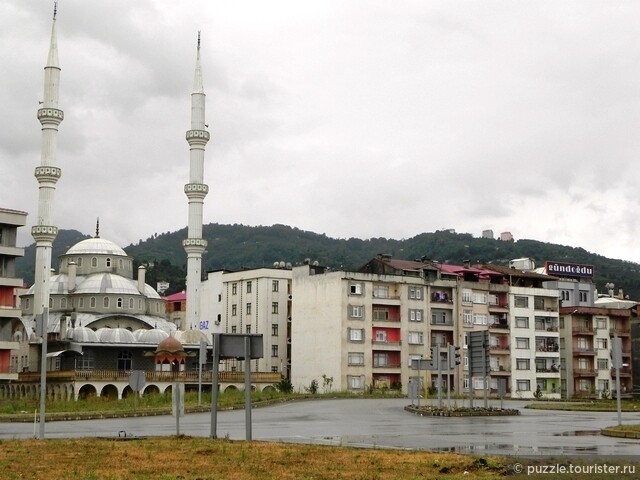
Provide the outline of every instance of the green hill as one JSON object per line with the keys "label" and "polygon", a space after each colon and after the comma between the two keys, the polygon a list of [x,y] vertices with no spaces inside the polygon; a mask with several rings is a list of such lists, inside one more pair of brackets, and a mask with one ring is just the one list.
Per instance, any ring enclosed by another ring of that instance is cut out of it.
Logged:
{"label": "green hill", "polygon": [[[605,283],[612,282],[632,299],[640,299],[640,264],[605,257],[579,248],[524,239],[512,242],[505,242],[493,239],[475,238],[471,235],[441,231],[420,234],[412,238],[399,240],[383,238],[359,239],[337,239],[283,225],[256,226],[208,224],[203,227],[203,237],[207,239],[208,246],[203,259],[203,272],[222,269],[232,270],[268,266],[281,261],[296,265],[308,259],[336,270],[355,270],[379,253],[390,254],[394,257],[404,259],[428,258],[439,262],[460,264],[464,261],[507,265],[510,259],[525,257],[533,258],[539,267],[547,260],[594,265],[597,290],[605,292]],[[156,281],[167,281],[172,285],[166,293],[172,293],[183,289],[186,275],[186,256],[181,243],[186,236],[186,229],[159,234],[124,249],[137,263],[148,264],[147,282],[154,286]],[[53,268],[57,270],[57,257],[78,241],[89,237],[73,230],[61,230],[53,246]],[[17,273],[29,283],[33,281],[35,245],[31,245],[25,249],[25,257],[18,261]]]}

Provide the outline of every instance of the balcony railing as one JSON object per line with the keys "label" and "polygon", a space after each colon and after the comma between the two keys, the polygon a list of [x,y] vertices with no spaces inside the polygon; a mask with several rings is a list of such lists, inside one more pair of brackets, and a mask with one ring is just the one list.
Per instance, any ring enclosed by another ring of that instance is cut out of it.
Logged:
{"label": "balcony railing", "polygon": [[494,323],[490,325],[491,330],[492,329],[509,329],[509,324],[507,323]]}
{"label": "balcony railing", "polygon": [[614,334],[623,335],[628,335],[630,334],[630,330],[629,328],[617,327],[612,327],[614,328],[610,328],[610,335],[616,335]]}
{"label": "balcony railing", "polygon": [[577,326],[575,325],[571,327],[574,334],[593,334],[595,333],[593,327],[585,326]]}
{"label": "balcony railing", "polygon": [[592,368],[581,368],[583,369],[578,368],[573,370],[574,376],[594,376],[596,375],[596,371]]}
{"label": "balcony railing", "polygon": [[573,349],[573,353],[575,354],[582,355],[595,355],[596,353],[595,349],[591,347],[575,347],[574,345]]}
{"label": "balcony railing", "polygon": [[430,324],[436,326],[453,326],[453,320],[431,320]]}
{"label": "balcony railing", "polygon": [[387,361],[389,362],[374,362],[373,364],[373,368],[400,368],[401,366],[401,362],[397,361],[398,362],[391,361]]}

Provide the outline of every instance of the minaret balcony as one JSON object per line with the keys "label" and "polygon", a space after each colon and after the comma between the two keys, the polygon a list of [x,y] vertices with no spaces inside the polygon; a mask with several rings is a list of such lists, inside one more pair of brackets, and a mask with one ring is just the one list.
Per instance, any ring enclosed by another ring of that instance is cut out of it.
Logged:
{"label": "minaret balcony", "polygon": [[186,195],[189,199],[195,198],[199,198],[204,199],[208,193],[210,187],[206,184],[194,183],[190,183],[184,185],[184,191]]}
{"label": "minaret balcony", "polygon": [[52,242],[56,237],[58,233],[58,228],[54,226],[42,225],[37,225],[32,227],[31,232],[33,238],[38,242]]}
{"label": "minaret balcony", "polygon": [[201,255],[203,254],[208,244],[207,240],[200,238],[188,238],[183,240],[182,239],[182,244],[187,254],[193,253],[191,254]]}
{"label": "minaret balcony", "polygon": [[209,141],[210,137],[210,132],[203,130],[188,130],[186,133],[186,139],[189,144],[200,144],[205,145]]}
{"label": "minaret balcony", "polygon": [[49,183],[56,183],[61,176],[61,169],[57,167],[51,166],[39,166],[35,168],[35,172],[34,174],[38,182]]}
{"label": "minaret balcony", "polygon": [[64,118],[64,113],[62,110],[54,108],[42,108],[37,111],[37,117],[42,124],[47,123],[51,123],[58,124],[62,122]]}

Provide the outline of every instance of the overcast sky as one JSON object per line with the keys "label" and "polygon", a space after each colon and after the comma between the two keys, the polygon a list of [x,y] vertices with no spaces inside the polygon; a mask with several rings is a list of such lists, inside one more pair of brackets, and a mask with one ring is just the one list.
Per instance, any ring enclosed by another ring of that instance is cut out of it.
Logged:
{"label": "overcast sky", "polygon": [[[188,220],[184,184],[188,182],[189,151],[184,136],[189,126],[197,31],[202,30],[202,63],[211,141],[206,147],[204,176],[211,190],[204,203],[204,223],[259,225],[284,224],[338,238],[407,238],[445,228],[480,236],[484,229],[512,232],[516,240],[526,238],[584,248],[606,256],[640,262],[640,190],[637,185],[640,144],[640,1],[575,1],[277,1],[60,0],[58,7],[57,26],[61,74],[60,107],[65,113],[58,138],[57,164],[63,171],[55,193],[54,225],[93,235],[98,216],[102,235],[124,247],[153,235],[185,228]],[[38,185],[32,172],[40,162],[41,134],[36,115],[43,88],[43,74],[51,28],[53,1],[0,0],[0,207],[28,211],[28,223],[21,233],[21,245],[33,243],[28,230],[36,222]]]}

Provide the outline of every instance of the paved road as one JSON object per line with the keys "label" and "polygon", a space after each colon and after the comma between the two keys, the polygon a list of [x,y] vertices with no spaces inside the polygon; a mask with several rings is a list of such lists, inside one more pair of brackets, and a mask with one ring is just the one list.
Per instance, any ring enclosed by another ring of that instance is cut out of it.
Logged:
{"label": "paved road", "polygon": [[[505,402],[505,408],[521,408],[521,415],[512,417],[419,417],[404,411],[403,407],[410,402],[405,399],[339,399],[292,402],[252,410],[252,438],[256,440],[384,448],[420,449],[482,454],[511,454],[524,456],[573,455],[612,456],[640,459],[640,441],[605,437],[598,434],[600,428],[617,424],[617,413],[560,412],[522,409],[526,402]],[[74,437],[117,436],[121,430],[132,436],[172,435],[176,433],[176,418],[169,416],[119,419],[49,422],[46,426],[46,438]],[[218,438],[245,439],[245,411],[219,411],[217,434]],[[180,419],[180,434],[209,437],[210,433],[210,413],[187,415]],[[33,424],[4,424],[0,425],[0,439],[31,438],[34,432]],[[640,413],[623,413],[623,423],[640,424]]]}

